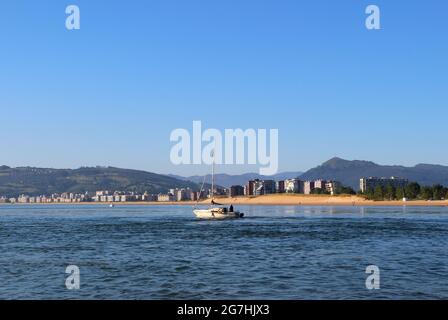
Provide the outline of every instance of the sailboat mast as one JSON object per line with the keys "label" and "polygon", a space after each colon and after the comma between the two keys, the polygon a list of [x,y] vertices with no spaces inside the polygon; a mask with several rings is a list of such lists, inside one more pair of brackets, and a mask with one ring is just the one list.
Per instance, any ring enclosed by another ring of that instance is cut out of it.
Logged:
{"label": "sailboat mast", "polygon": [[212,158],[213,156],[212,161],[212,185],[211,190],[212,194],[211,197],[213,202],[214,196],[214,166],[215,164],[214,151],[212,153]]}

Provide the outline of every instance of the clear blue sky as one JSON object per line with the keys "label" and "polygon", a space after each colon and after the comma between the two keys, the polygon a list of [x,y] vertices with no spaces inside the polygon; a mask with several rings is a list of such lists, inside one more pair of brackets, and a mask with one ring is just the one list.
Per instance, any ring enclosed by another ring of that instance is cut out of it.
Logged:
{"label": "clear blue sky", "polygon": [[[75,168],[84,165],[106,165],[188,175],[208,171],[202,167],[190,166],[175,167],[169,162],[170,132],[176,128],[191,128],[192,120],[200,120],[208,128],[278,128],[280,132],[280,170],[305,170],[335,156],[351,159],[365,159],[387,164],[435,163],[448,165],[447,131],[448,105],[448,2],[444,0],[382,1],[347,0],[343,1],[254,0],[102,1],[98,0],[44,1],[3,1],[0,10],[0,136],[1,140],[0,163],[12,166],[33,166]],[[382,30],[369,32],[365,27],[365,8],[369,3],[380,6]],[[81,11],[81,31],[65,30],[65,6],[77,4]],[[237,165],[223,169],[231,174],[255,169]]]}

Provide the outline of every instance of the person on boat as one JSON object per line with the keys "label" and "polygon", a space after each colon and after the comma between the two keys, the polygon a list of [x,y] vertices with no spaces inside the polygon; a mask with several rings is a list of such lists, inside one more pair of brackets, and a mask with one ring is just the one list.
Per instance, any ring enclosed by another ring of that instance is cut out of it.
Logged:
{"label": "person on boat", "polygon": [[234,212],[233,205],[231,204],[229,208],[229,212]]}

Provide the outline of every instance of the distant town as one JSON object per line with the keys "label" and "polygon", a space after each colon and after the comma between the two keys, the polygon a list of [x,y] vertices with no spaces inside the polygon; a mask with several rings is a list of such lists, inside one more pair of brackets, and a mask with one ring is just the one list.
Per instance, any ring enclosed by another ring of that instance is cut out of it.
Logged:
{"label": "distant town", "polygon": [[[132,192],[103,190],[94,192],[76,193],[68,193],[34,196],[23,194],[13,198],[0,197],[0,203],[65,203],[98,202],[110,203],[119,202],[170,202],[195,201],[211,197],[212,190],[195,191],[189,188],[172,188],[167,193],[151,194],[147,192],[140,194]],[[247,182],[244,186],[240,185],[234,185],[228,188],[216,187],[213,193],[219,197],[245,197],[258,196],[279,193],[302,194],[306,195],[315,194],[325,194],[329,195],[346,194],[356,194],[352,188],[343,186],[340,182],[321,179],[310,181],[303,181],[297,178],[277,181],[255,179]],[[400,199],[406,197],[406,189],[410,184],[407,179],[395,177],[385,178],[380,178],[370,177],[368,178],[360,178],[360,190],[358,194],[363,194],[370,198],[379,197],[375,200],[392,199]],[[418,189],[413,192],[416,198],[423,187],[417,185]],[[388,192],[393,194],[388,196]],[[444,198],[444,194],[439,198]],[[417,188],[414,185],[412,189]]]}

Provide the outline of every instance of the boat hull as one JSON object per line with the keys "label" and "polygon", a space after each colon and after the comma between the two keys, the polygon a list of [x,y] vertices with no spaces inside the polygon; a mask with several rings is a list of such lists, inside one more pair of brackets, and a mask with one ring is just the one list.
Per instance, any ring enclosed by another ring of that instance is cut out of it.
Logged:
{"label": "boat hull", "polygon": [[210,209],[206,209],[202,210],[198,209],[193,211],[196,217],[200,219],[215,220],[236,219],[241,218],[243,217],[243,213],[237,212],[224,212],[221,210]]}

